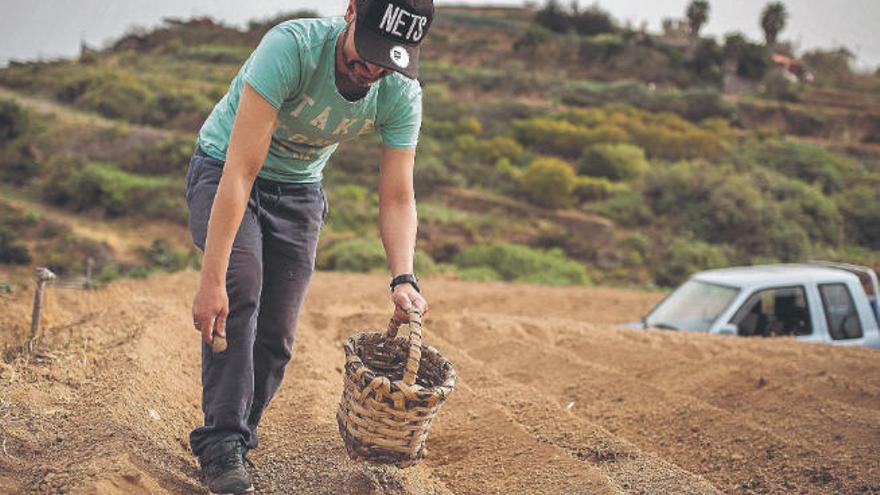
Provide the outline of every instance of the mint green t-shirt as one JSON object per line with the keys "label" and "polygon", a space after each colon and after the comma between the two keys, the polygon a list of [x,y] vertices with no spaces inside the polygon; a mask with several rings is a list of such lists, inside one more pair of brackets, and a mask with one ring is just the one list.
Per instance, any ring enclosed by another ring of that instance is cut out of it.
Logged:
{"label": "mint green t-shirt", "polygon": [[373,84],[364,98],[354,102],[347,101],[338,91],[335,82],[335,44],[346,25],[342,17],[289,20],[276,25],[265,34],[258,46],[244,63],[231,83],[227,93],[216,105],[199,131],[197,143],[210,156],[224,161],[244,81],[279,111],[277,126],[273,132],[267,156],[259,173],[260,177],[281,182],[304,183],[321,181],[323,168],[339,143],[378,129],[383,145],[394,148],[414,148],[417,143],[421,120],[421,89],[418,82],[394,72]]}

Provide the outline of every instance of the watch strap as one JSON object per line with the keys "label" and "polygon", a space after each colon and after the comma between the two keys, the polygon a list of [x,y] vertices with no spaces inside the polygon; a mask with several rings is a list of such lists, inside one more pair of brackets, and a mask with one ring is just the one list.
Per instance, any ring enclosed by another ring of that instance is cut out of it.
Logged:
{"label": "watch strap", "polygon": [[416,276],[413,274],[403,274],[397,276],[393,278],[390,284],[391,291],[393,292],[396,286],[404,283],[408,283],[413,286],[416,291],[420,293],[420,288]]}

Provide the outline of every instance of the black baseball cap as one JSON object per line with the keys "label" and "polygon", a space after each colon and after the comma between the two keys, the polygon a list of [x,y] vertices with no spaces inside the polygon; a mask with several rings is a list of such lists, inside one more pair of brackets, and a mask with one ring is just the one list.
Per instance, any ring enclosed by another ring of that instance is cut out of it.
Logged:
{"label": "black baseball cap", "polygon": [[356,26],[354,40],[356,48],[361,57],[368,62],[400,73],[412,79],[418,76],[419,57],[420,49],[419,45],[424,38],[432,22],[434,11],[433,0],[357,0]]}

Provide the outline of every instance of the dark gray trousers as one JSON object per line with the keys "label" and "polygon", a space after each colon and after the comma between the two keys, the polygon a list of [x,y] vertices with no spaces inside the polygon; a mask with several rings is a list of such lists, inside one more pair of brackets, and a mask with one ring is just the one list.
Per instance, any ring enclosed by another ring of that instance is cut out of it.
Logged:
{"label": "dark gray trousers", "polygon": [[[257,178],[231,252],[226,280],[229,308],[226,326],[228,348],[224,353],[214,354],[206,343],[202,342],[202,404],[205,424],[191,432],[190,441],[193,452],[203,460],[214,458],[227,450],[231,443],[239,442],[249,450],[258,445],[257,427],[263,413],[279,386],[290,358],[299,313],[314,267],[319,232],[327,213],[327,203],[321,183],[287,184]],[[224,164],[197,149],[190,162],[186,182],[186,198],[189,211],[189,226],[194,244],[204,251],[210,213]]]}

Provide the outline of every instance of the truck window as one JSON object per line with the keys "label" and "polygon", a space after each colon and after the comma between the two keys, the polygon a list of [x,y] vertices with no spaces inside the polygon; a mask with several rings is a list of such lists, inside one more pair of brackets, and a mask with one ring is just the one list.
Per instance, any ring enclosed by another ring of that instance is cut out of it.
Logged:
{"label": "truck window", "polygon": [[862,325],[850,292],[846,285],[841,283],[834,284],[821,284],[819,287],[827,322],[829,333],[834,340],[855,339],[863,337]]}
{"label": "truck window", "polygon": [[810,335],[813,331],[804,288],[796,285],[796,287],[784,287],[762,290],[753,294],[734,315],[730,322],[737,325],[739,335],[744,336],[806,335]]}

